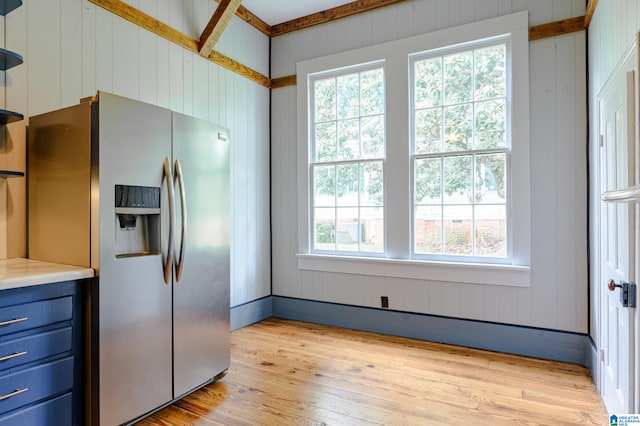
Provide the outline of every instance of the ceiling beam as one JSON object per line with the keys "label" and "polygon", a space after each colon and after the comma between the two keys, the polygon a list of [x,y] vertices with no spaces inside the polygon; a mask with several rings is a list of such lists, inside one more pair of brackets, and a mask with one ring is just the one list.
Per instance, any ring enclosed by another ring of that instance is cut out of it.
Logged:
{"label": "ceiling beam", "polygon": [[556,36],[584,30],[585,28],[585,16],[576,17],[539,25],[533,26],[529,28],[529,41],[532,41]]}
{"label": "ceiling beam", "polygon": [[188,50],[197,51],[197,42],[188,36],[182,33],[177,31],[168,25],[154,18],[127,4],[120,0],[88,0],[92,3],[103,8],[108,11],[124,19],[150,31]]}
{"label": "ceiling beam", "polygon": [[221,0],[209,22],[200,36],[198,50],[200,54],[205,57],[208,57],[217,42],[222,35],[225,29],[236,12],[242,0]]}
{"label": "ceiling beam", "polygon": [[235,73],[253,81],[265,87],[270,88],[271,81],[270,78],[252,69],[215,50],[212,50],[208,57],[209,60]]}
{"label": "ceiling beam", "polygon": [[[267,36],[271,37],[271,26],[250,11],[246,8],[240,4],[236,12],[236,16],[243,20]],[[222,0],[214,0],[218,3]]]}
{"label": "ceiling beam", "polygon": [[[192,52],[198,53],[198,41],[193,39],[145,13],[125,3],[121,0],[88,0],[92,3],[155,34]],[[269,88],[271,83],[270,78],[214,50],[206,57],[212,62],[251,80],[265,87]]]}
{"label": "ceiling beam", "polygon": [[287,76],[276,78],[271,79],[271,89],[274,89],[289,86],[296,85],[297,83],[297,76],[295,75],[290,75],[288,76]]}
{"label": "ceiling beam", "polygon": [[272,26],[271,29],[271,36],[273,37],[335,20],[357,14],[392,4],[401,2],[406,0],[359,0],[344,5],[312,14],[296,19]]}
{"label": "ceiling beam", "polygon": [[592,17],[595,12],[598,1],[599,0],[589,0],[587,6],[587,8],[585,18],[585,28],[588,28],[590,24]]}
{"label": "ceiling beam", "polygon": [[236,16],[243,20],[261,32],[265,35],[271,37],[271,26],[243,6],[241,4],[236,12]]}

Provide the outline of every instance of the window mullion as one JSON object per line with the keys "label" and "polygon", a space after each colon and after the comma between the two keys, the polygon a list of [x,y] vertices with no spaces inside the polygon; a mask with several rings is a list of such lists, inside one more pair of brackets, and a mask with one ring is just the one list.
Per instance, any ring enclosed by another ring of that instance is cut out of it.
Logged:
{"label": "window mullion", "polygon": [[386,154],[384,166],[385,206],[385,212],[387,220],[386,239],[387,245],[386,249],[387,257],[409,259],[411,254],[411,209],[413,204],[411,198],[410,147],[410,134],[407,117],[409,105],[409,88],[407,72],[407,57],[401,52],[395,52],[387,58],[385,70],[386,92]]}

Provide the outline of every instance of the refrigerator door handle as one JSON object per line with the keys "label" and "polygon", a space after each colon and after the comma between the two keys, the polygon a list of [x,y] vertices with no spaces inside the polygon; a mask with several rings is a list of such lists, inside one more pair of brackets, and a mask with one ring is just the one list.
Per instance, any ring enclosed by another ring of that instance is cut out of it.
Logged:
{"label": "refrigerator door handle", "polygon": [[179,254],[176,265],[176,282],[180,281],[183,268],[186,243],[185,244],[187,228],[187,211],[185,193],[183,175],[180,163],[178,159],[176,159],[174,168],[175,172],[175,178],[177,179],[179,187],[181,203],[181,237]]}
{"label": "refrigerator door handle", "polygon": [[174,249],[174,222],[175,218],[174,209],[174,205],[175,201],[174,194],[173,180],[171,172],[171,168],[168,157],[165,157],[163,165],[164,171],[164,177],[167,182],[167,187],[169,214],[169,237],[166,261],[164,267],[164,280],[166,284],[169,284],[171,280],[171,275],[173,263]]}

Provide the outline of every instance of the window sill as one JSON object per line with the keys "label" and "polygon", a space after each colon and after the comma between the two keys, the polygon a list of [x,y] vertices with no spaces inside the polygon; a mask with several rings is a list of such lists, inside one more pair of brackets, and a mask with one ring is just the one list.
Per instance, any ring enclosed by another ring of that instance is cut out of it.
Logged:
{"label": "window sill", "polygon": [[327,272],[414,279],[445,282],[452,282],[520,287],[530,287],[530,266],[523,266],[494,264],[458,263],[396,259],[325,255],[298,253],[297,257],[298,261],[298,269]]}

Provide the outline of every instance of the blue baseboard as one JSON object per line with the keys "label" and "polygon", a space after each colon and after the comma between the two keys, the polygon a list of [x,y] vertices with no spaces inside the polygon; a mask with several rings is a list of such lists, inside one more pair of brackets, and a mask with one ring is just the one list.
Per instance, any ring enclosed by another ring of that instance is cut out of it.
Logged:
{"label": "blue baseboard", "polygon": [[231,331],[244,327],[263,320],[272,316],[272,299],[271,295],[266,297],[249,302],[231,308],[230,313],[230,325]]}
{"label": "blue baseboard", "polygon": [[346,305],[277,296],[272,296],[272,315],[279,318],[290,319],[412,338],[500,352],[574,363],[586,366],[590,346],[588,336],[584,334],[520,326],[411,313]]}

